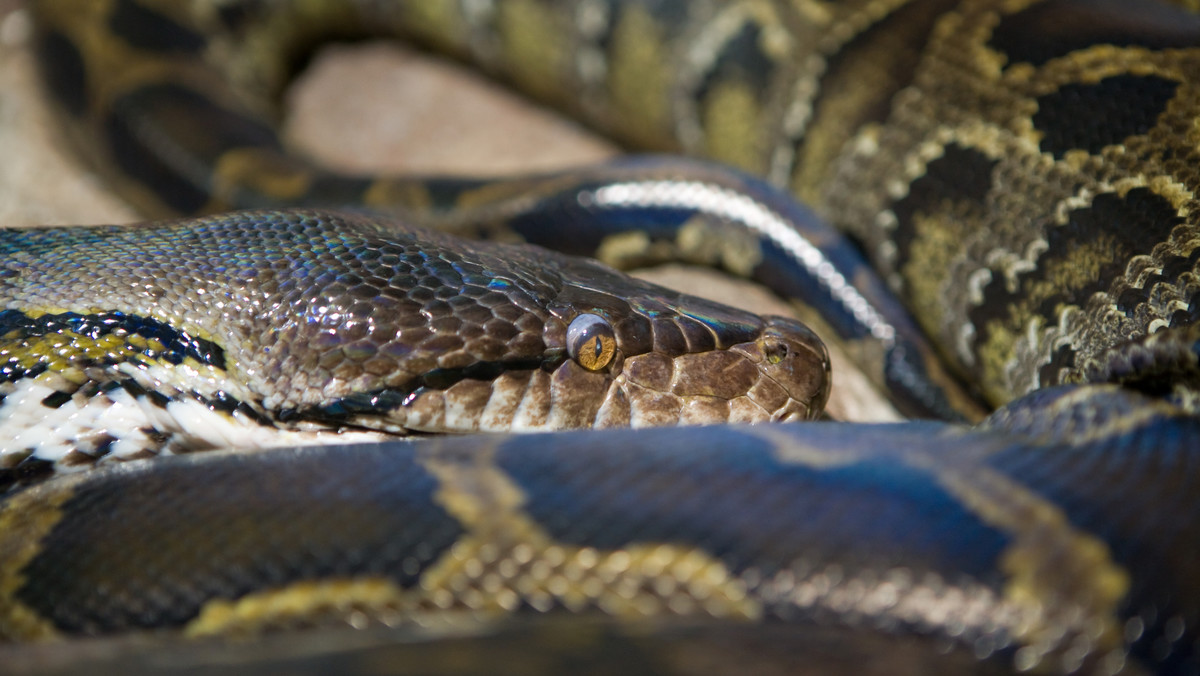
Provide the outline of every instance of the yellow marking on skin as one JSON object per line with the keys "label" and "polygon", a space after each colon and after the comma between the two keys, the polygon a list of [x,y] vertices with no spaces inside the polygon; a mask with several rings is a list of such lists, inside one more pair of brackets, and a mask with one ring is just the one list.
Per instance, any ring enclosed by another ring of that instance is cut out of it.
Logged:
{"label": "yellow marking on skin", "polygon": [[1053,402],[1053,415],[1044,411],[1038,412],[1042,418],[1055,420],[1055,439],[1073,446],[1084,447],[1101,440],[1109,440],[1170,419],[1187,416],[1185,412],[1168,401],[1159,399],[1148,399],[1139,403],[1138,407],[1124,409],[1120,416],[1106,416],[1100,419],[1093,415],[1077,416],[1078,411],[1087,412],[1093,409],[1093,401],[1098,393],[1106,391],[1114,393],[1124,392],[1124,387],[1114,384],[1092,384],[1087,387],[1066,392]]}
{"label": "yellow marking on skin", "polygon": [[754,90],[744,82],[722,80],[712,85],[703,103],[706,153],[715,159],[752,172],[761,170],[763,165],[765,140],[761,132],[767,126],[762,124],[761,110]]}
{"label": "yellow marking on skin", "polygon": [[338,620],[353,623],[355,613],[375,618],[392,614],[399,616],[412,609],[412,595],[387,578],[365,577],[302,581],[280,588],[251,593],[236,600],[214,600],[204,605],[198,616],[184,627],[183,634],[190,638],[238,634],[254,634],[279,626],[313,624],[315,620]]}
{"label": "yellow marking on skin", "polygon": [[570,33],[555,21],[557,13],[537,0],[509,0],[498,5],[498,24],[504,47],[504,52],[511,77],[530,93],[545,99],[555,100],[565,98],[561,87],[563,75],[569,71],[571,45],[567,37]]}
{"label": "yellow marking on skin", "polygon": [[524,602],[542,610],[558,603],[577,610],[595,606],[618,618],[635,619],[665,615],[699,613],[715,617],[752,620],[760,618],[763,610],[757,599],[749,597],[745,583],[730,572],[723,563],[697,548],[666,543],[641,543],[613,551],[556,542],[523,509],[525,495],[492,461],[495,448],[480,448],[469,459],[427,455],[421,463],[441,482],[434,499],[461,522],[468,531],[441,560],[422,575],[420,587],[434,607],[462,607],[491,614],[511,611]]}
{"label": "yellow marking on skin", "polygon": [[324,621],[354,622],[358,620],[408,621],[425,612],[464,611],[477,620],[502,616],[527,603],[538,609],[558,605],[577,610],[595,607],[618,618],[635,619],[668,614],[700,613],[723,618],[754,620],[763,614],[759,603],[748,596],[746,585],[720,562],[696,548],[650,542],[612,551],[557,543],[521,510],[526,496],[490,461],[494,449],[486,448],[468,459],[427,455],[422,463],[441,483],[434,500],[457,518],[468,531],[408,590],[381,576],[302,581],[279,588],[255,592],[235,600],[211,600],[183,631],[189,637],[253,633],[267,629]]}
{"label": "yellow marking on skin", "polygon": [[[76,312],[80,314],[97,313],[102,311],[89,309],[81,312],[64,307],[54,306],[46,306],[48,307],[30,308],[12,308],[19,310],[31,319],[36,319],[46,315],[56,315],[71,312]],[[13,335],[11,333],[6,335]]]}
{"label": "yellow marking on skin", "polygon": [[18,343],[14,342],[5,346],[4,353],[10,363],[15,362],[21,369],[28,370],[40,364],[45,364],[48,370],[65,377],[71,374],[81,375],[82,371],[75,361],[81,359],[112,359],[116,361],[123,361],[134,358],[139,352],[129,347],[124,340],[112,334],[105,335],[96,340],[68,331],[63,331],[25,339]]}
{"label": "yellow marking on skin", "polygon": [[1094,237],[1086,241],[1074,242],[1065,257],[1047,259],[1036,277],[1030,277],[1025,286],[1026,291],[1018,305],[1010,309],[1014,322],[1018,323],[1031,314],[1033,309],[1047,300],[1066,297],[1071,293],[1094,283],[1100,278],[1102,267],[1125,257],[1118,242],[1110,233],[1096,233]]}
{"label": "yellow marking on skin", "polygon": [[623,9],[613,32],[607,85],[610,91],[615,114],[626,121],[621,131],[631,141],[656,149],[670,149],[671,108],[669,98],[671,87],[671,68],[661,30],[654,18],[641,6],[630,4]]}
{"label": "yellow marking on skin", "polygon": [[945,301],[944,289],[950,283],[951,265],[961,254],[967,231],[967,220],[962,214],[948,213],[944,210],[936,214],[917,213],[913,217],[914,234],[912,246],[908,260],[900,271],[909,289],[913,311],[927,330],[934,331],[946,321],[945,313],[949,310]]}
{"label": "yellow marking on skin", "polygon": [[372,183],[363,195],[364,205],[375,207],[392,207],[401,206],[422,211],[427,210],[433,206],[433,199],[426,186],[416,181],[380,179]]}
{"label": "yellow marking on skin", "polygon": [[654,242],[645,231],[628,231],[606,236],[596,250],[595,257],[602,262],[617,269],[630,269],[654,264],[666,260],[671,260],[676,248],[667,242]]}
{"label": "yellow marking on skin", "polygon": [[766,441],[773,450],[774,457],[782,463],[807,467],[820,470],[844,467],[861,461],[874,449],[852,450],[843,448],[834,450],[806,444],[803,439],[780,428],[776,425],[757,425],[743,430],[743,433]]}
{"label": "yellow marking on skin", "polygon": [[72,488],[74,483],[69,480],[62,480],[11,495],[0,502],[0,640],[44,640],[57,637],[60,633],[48,620],[16,599],[16,594],[30,577],[24,569],[40,551],[41,540],[64,518],[62,507],[73,494]]}
{"label": "yellow marking on skin", "polygon": [[[1011,330],[1006,323],[997,322],[990,323],[987,340],[977,349],[978,366],[981,376],[979,384],[989,402],[1006,401],[1011,398],[1009,383],[1009,366],[1012,361],[1016,343],[1024,334],[1019,330]],[[1039,318],[1031,318],[1033,328],[1031,332],[1040,333],[1042,322]]]}
{"label": "yellow marking on skin", "polygon": [[725,270],[742,277],[747,277],[762,260],[762,250],[759,239],[748,231],[717,227],[704,217],[694,217],[679,228],[674,241],[653,240],[643,231],[629,231],[607,236],[597,249],[595,257],[608,265],[621,269],[630,269],[668,262],[680,261]]}
{"label": "yellow marking on skin", "polygon": [[763,257],[760,239],[748,230],[717,227],[704,217],[695,217],[686,222],[679,230],[676,239],[679,249],[689,262],[723,268],[736,275],[748,278],[752,272],[762,261]]}
{"label": "yellow marking on skin", "polygon": [[223,153],[214,165],[214,194],[230,194],[238,188],[248,189],[282,201],[300,198],[308,192],[312,182],[312,173],[277,153],[259,148],[237,148]]}
{"label": "yellow marking on skin", "polygon": [[461,4],[456,2],[410,2],[397,5],[406,15],[405,21],[407,28],[423,38],[434,42],[441,48],[461,53],[463,48],[464,37],[470,34],[465,28],[466,22],[460,11]]}
{"label": "yellow marking on skin", "polygon": [[564,177],[557,179],[537,179],[532,181],[516,180],[508,180],[486,183],[474,188],[462,191],[457,198],[455,206],[464,209],[479,208],[509,202],[522,205],[522,208],[538,199],[537,195],[552,194],[561,190],[570,190],[576,186],[575,179]]}
{"label": "yellow marking on skin", "polygon": [[1094,640],[1099,654],[1115,649],[1122,645],[1122,624],[1118,615],[1119,605],[1130,589],[1130,574],[1114,561],[1107,545],[1101,539],[1073,527],[1061,508],[999,472],[980,465],[981,456],[973,454],[976,462],[948,465],[944,456],[933,457],[915,452],[905,457],[907,462],[925,471],[983,521],[1013,538],[998,564],[1007,577],[1003,597],[1024,612],[1015,636],[1031,650],[1025,656],[1036,664],[1045,654],[1066,648],[1075,636],[1084,635]]}
{"label": "yellow marking on skin", "polygon": [[[27,370],[39,364],[45,364],[49,371],[73,380],[72,375],[86,379],[78,363],[81,360],[110,360],[116,362],[132,361],[148,365],[155,364],[167,367],[177,366],[165,360],[148,357],[145,353],[149,350],[162,354],[167,348],[156,339],[147,339],[137,334],[119,335],[113,332],[94,338],[69,331],[61,331],[24,339],[19,343],[5,344],[4,353],[10,362],[14,361],[22,368]],[[203,364],[189,356],[182,363],[194,369],[212,369],[211,365]]]}
{"label": "yellow marking on skin", "polygon": [[[100,315],[113,311],[113,306],[96,306],[78,305],[76,306],[57,306],[25,307],[19,306],[10,308],[21,312],[31,319],[35,319],[48,315],[58,315],[70,313],[81,315]],[[158,321],[177,331],[183,332],[194,338],[202,339],[223,347],[224,342],[202,327],[190,324],[179,325],[176,318],[168,315],[159,315],[151,311],[146,317]],[[69,331],[58,331],[38,338],[41,339],[50,339],[54,336],[75,336],[69,341],[63,341],[63,345],[81,340],[87,343],[96,342],[89,338],[83,338]],[[140,336],[140,334],[127,334],[118,338],[122,342],[132,336]],[[8,339],[15,334],[11,332],[0,337],[0,340]],[[101,342],[114,334],[111,333],[100,338]],[[20,339],[24,342],[31,339]]]}
{"label": "yellow marking on skin", "polygon": [[[112,0],[55,0],[35,3],[33,8],[39,16],[39,23],[54,27],[68,37],[81,52],[89,86],[90,103],[93,113],[101,113],[108,110],[115,99],[124,94],[150,84],[194,79],[203,80],[204,65],[191,60],[162,58],[161,54],[132,47],[110,30],[110,18],[117,3]],[[89,145],[96,145],[103,136],[97,132]],[[166,13],[178,15],[177,6],[171,6]]]}
{"label": "yellow marking on skin", "polygon": [[[836,174],[830,167],[842,154],[850,141],[858,136],[877,132],[881,125],[867,120],[865,114],[877,108],[898,91],[906,73],[892,73],[893,69],[880,66],[895,60],[897,53],[903,53],[914,40],[920,39],[919,31],[924,27],[923,17],[901,23],[893,22],[888,31],[876,31],[871,40],[860,41],[851,50],[840,50],[837,78],[828,77],[821,86],[795,162],[791,182],[793,192],[806,204],[820,204],[825,184]],[[871,28],[851,19],[855,38]],[[814,30],[826,24],[813,22]]]}

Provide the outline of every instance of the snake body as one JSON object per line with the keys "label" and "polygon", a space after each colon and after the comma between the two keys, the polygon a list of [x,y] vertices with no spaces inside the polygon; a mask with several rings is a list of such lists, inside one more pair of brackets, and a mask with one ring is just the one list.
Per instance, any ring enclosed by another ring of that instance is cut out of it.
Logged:
{"label": "snake body", "polygon": [[[662,650],[649,665],[688,673],[686,658],[746,619],[805,651],[778,656],[780,671],[811,663],[821,644],[860,651],[858,667],[901,654],[911,669],[1194,673],[1200,670],[1196,445],[1200,21],[1183,2],[921,0],[885,2],[660,1],[243,3],[43,0],[34,4],[49,87],[75,140],[125,195],[153,215],[256,207],[264,211],[121,228],[2,233],[6,400],[48,408],[76,397],[183,397],[257,427],[335,423],[381,430],[424,429],[430,421],[395,414],[410,396],[505,376],[509,368],[545,375],[560,367],[613,393],[611,377],[585,368],[570,347],[571,318],[597,315],[613,330],[614,350],[582,328],[593,358],[674,389],[684,361],[711,359],[716,366],[669,397],[667,422],[718,413],[718,420],[813,417],[824,399],[824,352],[804,328],[654,291],[587,263],[561,305],[528,303],[542,328],[528,353],[465,320],[413,328],[450,351],[434,357],[406,342],[390,355],[354,325],[353,300],[382,298],[375,258],[349,265],[365,233],[403,240],[411,222],[604,253],[623,229],[650,233],[651,249],[691,258],[697,231],[733,252],[722,264],[828,308],[834,331],[869,346],[862,354],[922,412],[974,417],[973,390],[998,409],[977,429],[928,422],[881,427],[826,424],[474,438],[405,445],[207,454],[58,477],[10,492],[0,507],[0,634],[16,639],[118,634],[168,628],[199,636],[333,622],[423,626],[457,610],[475,620],[525,611],[588,612],[648,620]],[[285,152],[269,119],[297,59],[326,38],[395,33],[482,64],[520,87],[639,147],[710,156],[787,188],[864,247],[882,283],[808,214],[739,172],[656,158],[505,182],[339,176]],[[331,293],[351,315],[323,343],[280,315],[264,328],[203,296],[292,299],[309,311]],[[511,259],[538,258],[505,289],[537,296],[553,256],[454,243],[442,261],[467,253],[448,295],[495,280]],[[265,332],[284,336],[307,366],[288,387],[261,358]],[[577,422],[636,422],[636,395],[620,389],[629,406],[571,405]],[[115,441],[70,439],[57,461],[109,454]],[[737,393],[715,392],[723,368],[755,373]],[[287,206],[363,205],[399,216],[283,209]],[[904,298],[935,347],[885,297],[885,286]],[[658,621],[675,615],[706,617],[674,638]],[[172,445],[157,427],[129,456]],[[443,422],[456,401],[483,401],[478,392],[438,399]],[[312,274],[322,283],[288,286],[282,277]],[[763,397],[763,381],[795,395]],[[614,635],[567,623],[599,641]],[[746,391],[754,407],[729,404]]]}
{"label": "snake body", "polygon": [[[630,623],[633,638],[691,615],[682,639],[666,631],[660,647],[621,648],[597,661],[609,668],[700,674],[718,665],[734,674],[754,664],[781,674],[809,666],[835,673],[1070,671],[1137,673],[1148,663],[1165,672],[1190,672],[1197,593],[1196,445],[1184,443],[1200,431],[1196,419],[1112,388],[1100,397],[1060,391],[1011,410],[1005,428],[973,431],[932,423],[857,426],[833,424],[705,428],[704,443],[675,429],[442,438],[417,445],[318,446],[279,455],[212,452],[69,476],[19,493],[0,512],[7,555],[0,582],[11,590],[4,626],[25,636],[104,635],[168,628],[201,639],[347,622],[364,629],[392,626],[402,633],[386,668],[417,673],[493,673],[504,651],[489,643],[472,647],[459,624],[537,610],[565,624],[549,644],[518,632],[529,655],[515,662],[570,672],[570,654],[592,655],[604,633],[595,626],[571,624],[566,613],[604,612]],[[229,666],[220,646],[210,643],[177,663]],[[421,628],[448,639],[446,662],[421,649]],[[112,650],[82,657],[93,670],[123,655]],[[1142,416],[1104,420],[1103,407],[1140,409]],[[273,663],[261,658],[231,662],[254,674]],[[304,634],[282,664],[303,665]],[[1047,409],[1059,415],[1058,428],[1034,429]],[[747,622],[772,640],[748,640]]]}

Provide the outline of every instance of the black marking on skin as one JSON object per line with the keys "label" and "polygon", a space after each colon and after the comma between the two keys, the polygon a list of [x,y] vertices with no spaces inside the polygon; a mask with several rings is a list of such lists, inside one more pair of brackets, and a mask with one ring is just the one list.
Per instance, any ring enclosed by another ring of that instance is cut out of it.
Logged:
{"label": "black marking on skin", "polygon": [[490,183],[490,181],[482,180],[436,177],[420,182],[419,186],[429,198],[433,209],[441,212],[449,213],[459,207],[459,201],[462,195]]}
{"label": "black marking on skin", "polygon": [[[356,204],[361,202],[364,194],[374,183],[373,179],[339,175],[318,170],[290,157],[280,156],[279,161],[293,164],[295,170],[310,172],[311,180],[303,196],[287,200],[290,206],[326,207],[331,204]],[[252,189],[239,190],[234,199],[237,208],[278,207],[280,200]],[[339,208],[345,210],[354,210],[353,206],[347,209]]]}
{"label": "black marking on skin", "polygon": [[[0,310],[0,340],[11,343],[69,331],[95,340],[115,332],[156,340],[166,348],[162,351],[144,350],[146,356],[163,360],[171,364],[180,364],[187,358],[222,369],[226,368],[223,349],[209,341],[191,336],[157,320],[115,312],[87,315],[65,313],[32,318],[20,310]],[[173,399],[159,391],[147,388],[132,379],[108,372],[108,379],[87,381],[74,390],[53,392],[40,402],[48,408],[59,408],[70,400],[77,391],[86,400],[100,394],[109,394],[119,390],[166,411]],[[274,421],[261,411],[223,391],[219,391],[208,397],[194,392],[183,395],[214,411],[237,414],[252,422],[266,426],[274,426]],[[0,383],[37,377],[48,369],[47,365],[41,361],[30,368],[22,368],[17,361],[0,364]],[[73,364],[78,367],[108,367],[123,361],[77,357]],[[165,445],[169,437],[150,427],[142,430],[159,447]],[[114,440],[110,438],[96,449],[102,456]]]}
{"label": "black marking on skin", "polygon": [[131,178],[146,185],[173,210],[187,214],[199,212],[208,202],[211,188],[210,167],[214,166],[221,155],[234,148],[261,148],[282,153],[278,139],[268,125],[219,106],[206,96],[176,84],[158,84],[136,90],[114,101],[104,125],[105,133],[115,163]]}
{"label": "black marking on skin", "polygon": [[[203,364],[210,365],[223,370],[226,366],[224,350],[214,342],[193,336],[155,319],[117,312],[110,312],[86,315],[75,313],[47,314],[33,319],[20,310],[2,310],[0,314],[0,337],[7,341],[21,341],[59,333],[70,332],[95,340],[116,332],[125,335],[136,335],[159,342],[166,350],[159,352],[147,349],[143,352],[150,358],[159,358],[174,365],[180,364],[189,357]],[[9,367],[2,367],[0,375],[11,381],[18,379],[11,376]],[[28,372],[19,377],[32,377]]]}
{"label": "black marking on skin", "polygon": [[[171,400],[161,393],[154,390],[149,390],[133,380],[121,380],[112,382],[114,385],[124,390],[136,398],[143,398],[158,408],[166,410]],[[110,391],[117,389],[114,386]]]}
{"label": "black marking on skin", "polygon": [[239,413],[259,424],[266,426],[273,426],[273,421],[259,410],[223,391],[218,391],[213,396],[200,399],[200,401],[214,411],[220,411],[230,414]]}
{"label": "black marking on skin", "polygon": [[118,36],[131,46],[149,51],[179,54],[195,54],[204,50],[207,42],[201,34],[179,24],[169,17],[146,7],[141,3],[130,0],[117,0],[113,13],[109,17],[108,26],[114,35]]}
{"label": "black marking on skin", "polygon": [[41,403],[42,405],[52,409],[57,409],[59,408],[71,400],[72,396],[71,392],[65,392],[57,391],[42,399]]}
{"label": "black marking on skin", "polygon": [[40,362],[28,369],[22,368],[18,362],[14,361],[0,365],[0,383],[7,382],[14,382],[28,378],[34,378],[45,372],[48,368],[46,364]]}
{"label": "black marking on skin", "polygon": [[228,31],[235,34],[240,33],[245,26],[255,21],[267,9],[266,4],[261,0],[240,0],[240,2],[224,4],[217,7],[216,12],[217,18]]}
{"label": "black marking on skin", "polygon": [[[573,545],[610,549],[638,544],[663,543],[699,548],[720,560],[735,574],[752,568],[766,577],[803,560],[819,570],[822,560],[839,561],[849,576],[859,567],[878,570],[879,564],[942,572],[947,579],[969,577],[995,583],[1002,577],[995,564],[1010,538],[980,520],[926,474],[886,458],[826,469],[780,462],[771,443],[736,430],[713,428],[705,430],[705,443],[699,446],[686,435],[661,435],[656,445],[625,446],[613,438],[606,439],[603,452],[588,446],[591,440],[580,437],[577,453],[563,454],[555,439],[537,435],[507,443],[498,450],[496,461],[525,493],[524,510],[554,539]],[[971,547],[950,548],[944,532],[958,532]]]}
{"label": "black marking on skin", "polygon": [[170,436],[152,427],[139,427],[139,431],[158,448],[164,447],[170,440]]}
{"label": "black marking on skin", "polygon": [[1049,0],[1002,18],[987,45],[1008,57],[1009,64],[1026,62],[1039,67],[1053,59],[1097,45],[1113,45],[1119,47],[1143,47],[1153,50],[1194,48],[1200,41],[1200,16],[1156,2],[1138,2],[1134,12],[1128,3],[1120,0]]}
{"label": "black marking on skin", "polygon": [[45,80],[51,93],[67,112],[76,117],[83,115],[86,111],[90,99],[89,84],[82,55],[76,46],[62,34],[54,31],[47,30],[41,35],[37,45],[38,61],[43,70]]}
{"label": "black marking on skin", "polygon": [[110,454],[112,445],[118,441],[117,437],[104,433],[93,438],[93,443],[91,449],[91,454],[98,458]]}
{"label": "black marking on skin", "polygon": [[[308,580],[384,575],[407,589],[463,535],[463,527],[435,502],[436,480],[416,462],[410,448],[359,446],[318,454],[298,454],[281,463],[276,456],[249,455],[226,458],[224,462],[190,462],[188,458],[163,458],[139,470],[97,474],[80,486],[62,506],[62,518],[41,541],[37,555],[22,570],[23,583],[14,597],[66,633],[100,635],[138,629],[179,627],[195,617],[205,603],[215,599],[235,600],[246,594]],[[179,519],[163,519],[163,514],[188,515]]]}
{"label": "black marking on skin", "polygon": [[712,88],[719,82],[735,82],[748,85],[755,94],[760,105],[764,103],[761,97],[768,89],[777,65],[762,51],[761,40],[762,28],[756,24],[746,24],[739,34],[722,45],[720,56],[704,79],[697,91],[696,100],[703,101],[707,99]]}
{"label": "black marking on skin", "polygon": [[32,456],[33,450],[29,448],[28,455],[14,466],[0,469],[0,495],[15,488],[25,486],[48,478],[54,473],[54,462]]}
{"label": "black marking on skin", "polygon": [[[1129,287],[1123,290],[1116,300],[1117,308],[1132,319],[1140,306],[1148,301],[1152,288],[1161,283],[1174,284],[1195,270],[1200,269],[1200,248],[1195,248],[1186,256],[1169,255],[1165,256],[1160,270],[1146,276],[1141,287]],[[1174,327],[1186,326],[1200,322],[1200,289],[1190,299],[1187,307],[1174,311],[1169,318],[1169,326]]]}
{"label": "black marking on skin", "polygon": [[978,150],[954,144],[945,146],[942,157],[929,162],[923,175],[912,182],[908,194],[892,207],[898,223],[894,237],[897,250],[896,269],[900,268],[908,261],[912,243],[916,237],[916,228],[914,216],[918,213],[932,213],[956,203],[965,203],[975,210],[982,210],[992,183],[992,173],[998,161],[988,157]]}
{"label": "black marking on skin", "polygon": [[[196,393],[189,393],[190,398],[212,410],[230,414],[239,413],[258,424],[270,427],[275,422],[261,411],[223,391],[217,391],[213,396],[202,396]],[[112,392],[120,388],[136,398],[141,398],[165,411],[173,400],[160,392],[146,388],[132,379],[120,379],[103,382],[97,386],[97,392]]]}
{"label": "black marking on skin", "polygon": [[[1009,324],[1009,309],[1031,295],[1029,285],[1039,280],[1053,261],[1064,259],[1101,237],[1113,239],[1106,253],[1110,258],[1101,262],[1090,282],[1071,288],[1063,288],[1031,310],[1035,316],[1055,317],[1061,307],[1069,305],[1081,306],[1095,293],[1109,291],[1114,279],[1123,274],[1129,261],[1136,255],[1150,253],[1147,247],[1157,242],[1168,241],[1171,233],[1182,220],[1170,202],[1146,188],[1134,188],[1123,197],[1112,192],[1097,196],[1089,207],[1070,211],[1066,225],[1048,228],[1047,249],[1039,258],[1037,269],[1024,275],[1016,291],[1009,291],[1004,277],[998,274],[983,290],[983,302],[968,313],[970,321],[980,329],[975,342],[976,347],[983,345],[991,335],[990,325],[996,321]],[[1043,386],[1059,383],[1059,369],[1076,367],[1074,351],[1064,345],[1054,353],[1051,363],[1043,366],[1040,373]],[[1127,314],[1135,309],[1131,304],[1126,309]],[[1126,303],[1134,300],[1126,296]]]}
{"label": "black marking on skin", "polygon": [[[610,51],[615,27],[619,24],[620,18],[617,13],[628,10],[635,5],[614,0],[603,0],[602,2],[604,15],[610,18],[603,27],[603,32],[590,36],[596,45],[607,57],[611,61],[614,55]],[[654,11],[664,4],[659,2],[657,7],[653,4],[636,5],[644,10]],[[678,23],[663,23],[661,21],[654,24],[660,26],[671,26],[678,25]],[[667,2],[666,7],[671,8],[672,4]]]}
{"label": "black marking on skin", "polygon": [[[1072,372],[1078,367],[1077,352],[1072,346],[1065,344],[1060,346],[1051,353],[1049,361],[1038,369],[1040,385],[1044,386],[1059,383],[1062,379],[1060,374],[1064,372]],[[983,329],[990,336],[990,328]]]}
{"label": "black marking on skin", "polygon": [[1037,98],[1038,110],[1033,116],[1034,127],[1043,134],[1040,144],[1041,150],[1061,159],[1068,150],[1083,149],[1094,155],[1107,146],[1120,144],[1129,137],[1145,133],[1155,126],[1158,118],[1175,94],[1179,82],[1151,75],[1117,75],[1092,84],[1069,83],[1054,92]]}

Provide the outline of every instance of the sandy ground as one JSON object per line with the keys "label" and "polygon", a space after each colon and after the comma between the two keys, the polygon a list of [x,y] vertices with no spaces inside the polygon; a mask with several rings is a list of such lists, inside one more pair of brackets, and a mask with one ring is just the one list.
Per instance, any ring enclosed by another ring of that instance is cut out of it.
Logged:
{"label": "sandy ground", "polygon": [[[619,152],[613,145],[555,114],[535,106],[462,68],[387,43],[331,47],[322,52],[290,92],[283,136],[295,147],[341,169],[363,171],[458,173],[480,175],[554,169],[595,161]],[[137,214],[107,191],[102,181],[81,168],[69,148],[58,140],[53,116],[41,96],[30,48],[30,25],[19,0],[0,0],[0,225],[121,223],[138,220]],[[670,266],[645,273],[655,281],[763,312],[790,313],[789,308],[763,289],[715,274]],[[894,415],[840,356],[835,354],[835,388],[829,411],[840,420],[891,419]]]}

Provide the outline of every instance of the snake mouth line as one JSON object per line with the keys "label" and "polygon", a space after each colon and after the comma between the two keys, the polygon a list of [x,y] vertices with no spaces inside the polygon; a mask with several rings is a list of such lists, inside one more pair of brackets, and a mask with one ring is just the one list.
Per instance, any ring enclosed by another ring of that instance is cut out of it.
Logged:
{"label": "snake mouth line", "polygon": [[409,386],[398,388],[380,388],[351,394],[329,403],[313,407],[294,407],[281,410],[276,417],[280,422],[315,421],[344,424],[362,416],[385,415],[389,412],[410,406],[423,394],[433,391],[445,391],[464,381],[490,382],[507,372],[543,370],[552,371],[566,361],[566,355],[554,353],[540,359],[480,362],[461,368],[439,368],[417,378]]}

